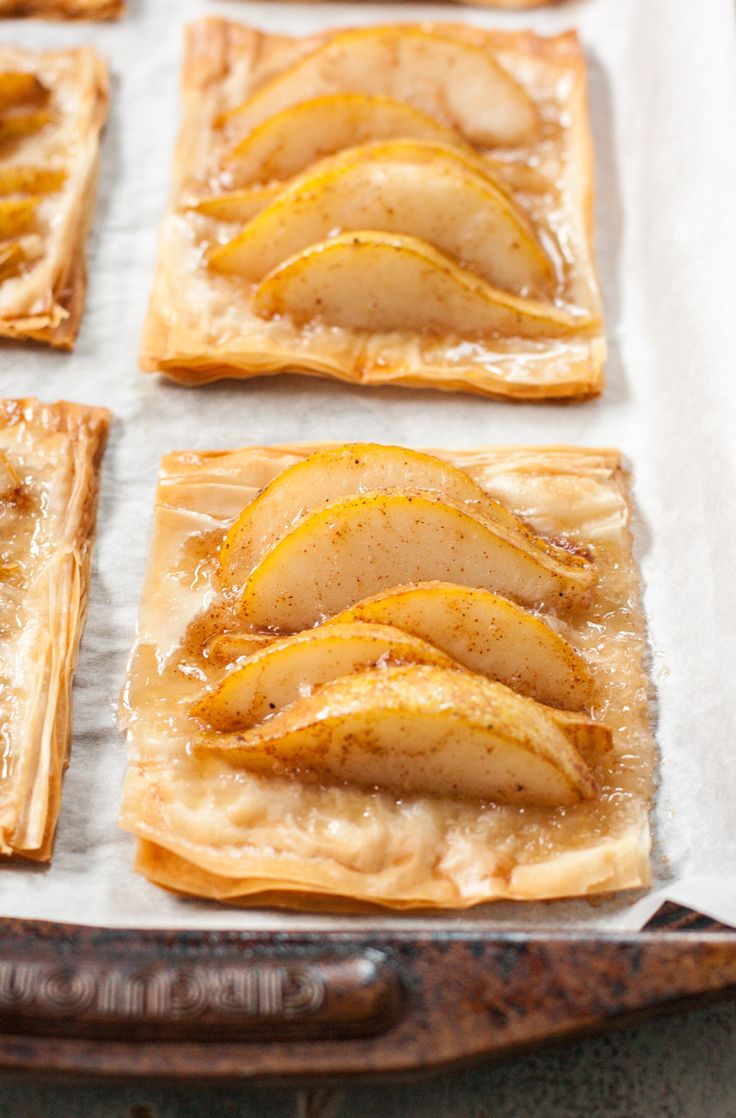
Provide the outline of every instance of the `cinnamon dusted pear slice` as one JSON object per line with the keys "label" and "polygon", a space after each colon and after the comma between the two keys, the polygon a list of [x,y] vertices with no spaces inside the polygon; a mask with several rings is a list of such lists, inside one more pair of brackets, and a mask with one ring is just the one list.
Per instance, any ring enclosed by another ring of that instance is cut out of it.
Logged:
{"label": "cinnamon dusted pear slice", "polygon": [[217,730],[227,732],[248,729],[330,681],[380,665],[408,663],[434,665],[451,669],[456,666],[449,657],[429,644],[398,629],[383,625],[345,623],[303,632],[274,642],[249,657],[243,665],[227,675],[217,688],[195,704],[191,712]]}
{"label": "cinnamon dusted pear slice", "polygon": [[239,585],[273,545],[294,526],[300,516],[333,500],[366,491],[406,487],[447,497],[466,506],[469,514],[489,520],[512,541],[519,541],[542,552],[551,566],[558,566],[562,576],[579,580],[582,589],[591,586],[594,575],[589,559],[537,534],[505,506],[492,498],[464,471],[431,454],[408,448],[372,443],[348,443],[317,451],[283,471],[247,504],[228,532],[220,551],[221,578],[227,585]]}
{"label": "cinnamon dusted pear slice", "polygon": [[28,257],[24,246],[18,241],[9,241],[0,246],[0,282],[17,275],[28,261]]}
{"label": "cinnamon dusted pear slice", "polygon": [[[338,155],[323,159],[310,167],[311,173],[316,174],[325,166],[352,162],[358,152],[376,154],[390,149],[393,156],[429,164],[439,156],[446,161],[452,161],[457,168],[489,180],[492,187],[506,195],[511,195],[515,189],[535,193],[548,189],[549,185],[534,169],[521,165],[505,163],[475,154],[471,148],[466,148],[459,139],[453,147],[447,140],[441,141],[396,139],[384,144],[378,142],[349,148]],[[190,200],[186,207],[222,221],[250,221],[277,198],[286,189],[293,185],[296,177],[267,183],[240,187]]]}
{"label": "cinnamon dusted pear slice", "polygon": [[0,194],[43,194],[55,192],[60,189],[66,179],[66,172],[62,169],[38,165],[29,165],[15,164],[0,168]]}
{"label": "cinnamon dusted pear slice", "polygon": [[290,106],[270,117],[252,131],[226,156],[226,162],[240,183],[269,183],[275,180],[285,180],[300,173],[317,161],[344,149],[374,141],[401,137],[432,141],[464,147],[464,142],[458,135],[435,119],[409,104],[385,96],[344,92],[316,97]]}
{"label": "cinnamon dusted pear slice", "polygon": [[523,211],[489,178],[441,147],[400,140],[354,148],[320,164],[318,170],[308,170],[244,227],[237,237],[209,253],[209,266],[218,272],[241,276],[256,283],[282,262],[334,233],[366,230],[409,235],[427,242],[494,286],[521,294],[545,295],[554,287],[554,270]]}
{"label": "cinnamon dusted pear slice", "polygon": [[249,222],[278,197],[282,188],[280,184],[249,187],[227,191],[220,194],[209,195],[189,202],[187,207],[209,217],[228,222]]}
{"label": "cinnamon dusted pear slice", "polygon": [[13,502],[18,498],[22,491],[22,483],[12,463],[5,452],[0,450],[0,499],[7,502]]}
{"label": "cinnamon dusted pear slice", "polygon": [[195,752],[213,752],[252,772],[294,777],[305,782],[341,781],[386,788],[399,797],[412,794],[471,798],[480,801],[547,806],[570,805],[596,795],[597,784],[587,765],[547,709],[499,684],[468,673],[429,666],[391,666],[358,673],[325,684],[320,690],[250,731],[229,735],[213,734],[195,743]]}
{"label": "cinnamon dusted pear slice", "polygon": [[20,106],[42,104],[48,99],[49,90],[32,71],[0,71],[0,111],[16,108]]}
{"label": "cinnamon dusted pear slice", "polygon": [[572,744],[589,763],[592,759],[601,760],[611,751],[613,744],[613,735],[609,726],[604,723],[594,720],[579,712],[564,710],[549,706],[544,706],[558,727]]}
{"label": "cinnamon dusted pear slice", "polygon": [[36,220],[36,212],[40,199],[35,197],[0,199],[0,239],[14,237],[32,230]]}
{"label": "cinnamon dusted pear slice", "polygon": [[440,582],[398,586],[360,601],[330,620],[326,627],[354,622],[395,626],[441,649],[464,667],[498,681],[542,703],[576,712],[590,704],[593,688],[593,678],[585,659],[545,621],[508,600],[490,591]]}
{"label": "cinnamon dusted pear slice", "polygon": [[351,330],[375,333],[404,332],[465,338],[512,337],[547,338],[588,332],[596,327],[596,319],[564,312],[555,306],[500,291],[418,238],[392,233],[366,231],[343,234],[308,247],[273,270],[255,289],[253,300],[256,313],[267,318],[285,314],[300,326],[316,320]]}
{"label": "cinnamon dusted pear slice", "polygon": [[274,638],[270,635],[234,632],[218,633],[208,641],[205,650],[206,658],[218,666],[227,666],[242,658],[247,657],[260,650],[272,642]]}
{"label": "cinnamon dusted pear slice", "polygon": [[485,50],[452,37],[446,32],[438,33],[411,25],[353,29],[338,34],[259,87],[246,101],[222,116],[217,123],[236,125],[245,134],[288,107],[317,97],[344,92],[385,96],[407,103],[465,135],[471,142],[486,146],[519,144],[530,140],[538,132],[539,120],[536,108],[524,88]]}
{"label": "cinnamon dusted pear slice", "polygon": [[40,131],[51,122],[51,113],[42,109],[37,111],[17,113],[0,117],[0,144],[11,143]]}
{"label": "cinnamon dusted pear slice", "polygon": [[[346,622],[327,625],[271,641],[266,647],[251,653],[242,665],[228,674],[217,687],[192,707],[192,713],[221,733],[245,730],[271,717],[330,681],[375,667],[403,664],[422,664],[463,671],[461,665],[432,644],[391,626],[364,622]],[[582,714],[548,706],[544,707],[558,726],[583,755],[600,755],[611,747],[610,729]]]}
{"label": "cinnamon dusted pear slice", "polygon": [[521,537],[514,541],[490,520],[477,519],[463,504],[420,491],[404,489],[368,492],[346,497],[305,514],[271,549],[249,575],[241,599],[241,613],[248,628],[292,632],[311,627],[369,595],[402,583],[439,580],[489,589],[527,604],[564,608],[587,598],[593,571],[562,567]]}

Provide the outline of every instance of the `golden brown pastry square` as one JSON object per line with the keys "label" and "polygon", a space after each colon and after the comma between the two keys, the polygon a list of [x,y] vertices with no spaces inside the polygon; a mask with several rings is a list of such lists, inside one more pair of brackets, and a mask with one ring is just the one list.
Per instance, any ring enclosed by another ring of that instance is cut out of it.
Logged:
{"label": "golden brown pastry square", "polygon": [[86,239],[93,212],[101,131],[107,115],[108,83],[106,64],[93,49],[33,51],[0,46],[0,337],[37,340],[65,350],[72,349],[78,332],[86,288]]}
{"label": "golden brown pastry square", "polygon": [[[175,156],[172,201],[162,229],[157,272],[141,348],[141,366],[193,386],[223,377],[241,378],[292,371],[368,385],[398,384],[526,399],[587,396],[601,391],[605,349],[592,229],[593,174],[584,57],[574,33],[546,39],[531,33],[490,32],[460,24],[427,24],[322,32],[302,39],[270,34],[212,17],[187,28],[183,80],[183,123]],[[301,146],[303,159],[283,155]]]}
{"label": "golden brown pastry square", "polygon": [[648,713],[648,682],[643,666],[645,628],[631,538],[629,482],[617,451],[562,447],[500,448],[431,452],[465,473],[535,531],[591,557],[596,577],[591,596],[570,612],[545,604],[536,610],[587,662],[594,682],[589,717],[611,729],[610,747],[592,761],[598,790],[594,796],[570,806],[541,807],[393,793],[390,787],[363,787],[335,780],[315,785],[278,771],[248,771],[222,753],[202,753],[196,746],[203,729],[191,707],[231,669],[214,650],[213,635],[227,630],[226,610],[218,588],[218,552],[227,532],[243,509],[278,475],[320,447],[289,445],[206,453],[180,451],[163,459],[156,500],[152,546],[121,712],[131,748],[120,824],[139,838],[137,868],[154,882],[172,890],[221,900],[324,909],[377,904],[391,908],[464,908],[497,899],[535,900],[603,893],[646,885],[649,880],[649,812],[655,754]]}
{"label": "golden brown pastry square", "polygon": [[2,598],[2,640],[0,644],[0,705],[2,709],[2,766],[0,770],[0,853],[44,861],[50,859],[60,804],[62,776],[67,763],[71,734],[71,689],[86,612],[101,460],[110,419],[108,410],[63,402],[48,405],[35,399],[0,400],[0,594]]}

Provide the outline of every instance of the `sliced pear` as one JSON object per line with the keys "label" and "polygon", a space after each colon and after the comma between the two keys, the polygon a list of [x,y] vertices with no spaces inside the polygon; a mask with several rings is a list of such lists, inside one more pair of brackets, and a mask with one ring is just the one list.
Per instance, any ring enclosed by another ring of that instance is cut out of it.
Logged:
{"label": "sliced pear", "polygon": [[508,163],[477,153],[472,147],[432,140],[398,137],[391,139],[357,144],[320,161],[304,172],[302,176],[296,176],[288,183],[283,183],[282,188],[307,175],[309,171],[320,171],[327,168],[348,167],[367,160],[400,160],[417,164],[426,164],[433,168],[438,161],[452,163],[456,169],[470,172],[480,175],[509,196],[513,189],[504,178],[504,174],[508,175]]}
{"label": "sliced pear", "polygon": [[[437,158],[452,162],[459,171],[463,169],[488,180],[495,189],[510,197],[515,189],[527,190],[531,180],[537,191],[549,188],[549,183],[541,187],[539,175],[528,168],[514,169],[514,166],[479,155],[459,141],[455,146],[435,141],[408,139],[395,139],[384,143],[375,142],[347,148],[310,166],[310,173],[317,174],[324,167],[335,169],[367,157],[376,158],[389,154],[392,158],[430,164]],[[196,199],[189,203],[189,208],[224,221],[250,221],[286,189],[292,187],[301,176],[295,176],[288,179],[276,180],[264,185],[245,186]]]}
{"label": "sliced pear", "polygon": [[544,707],[562,732],[587,761],[602,759],[612,749],[613,741],[612,730],[605,724],[594,720],[579,712],[563,710],[549,706]]}
{"label": "sliced pear", "polygon": [[264,724],[241,734],[209,736],[194,745],[197,752],[214,752],[252,772],[294,776],[303,781],[346,781],[385,788],[397,795],[418,794],[471,798],[480,801],[545,806],[570,805],[597,794],[596,782],[583,759],[545,708],[499,684],[467,673],[428,666],[394,666],[357,673],[326,684],[316,694],[301,700]]}
{"label": "sliced pear", "polygon": [[278,197],[281,192],[281,186],[260,186],[229,191],[220,194],[207,196],[193,201],[188,208],[218,220],[230,222],[249,222]]}
{"label": "sliced pear", "polygon": [[[327,625],[271,641],[266,646],[251,653],[243,664],[227,675],[218,686],[192,707],[192,713],[218,731],[231,732],[245,730],[269,718],[333,680],[374,667],[402,664],[422,664],[460,671],[462,665],[429,642],[404,631],[399,627],[362,621],[340,622],[335,619]],[[546,710],[568,738],[583,755],[599,755],[611,748],[611,734],[609,728],[577,712],[546,706]],[[437,588],[444,584],[427,584]]]}
{"label": "sliced pear", "polygon": [[400,142],[355,149],[349,161],[342,155],[323,163],[316,173],[308,171],[245,226],[237,238],[215,248],[209,256],[209,266],[219,272],[241,276],[256,283],[286,259],[338,232],[367,230],[404,234],[422,239],[496,287],[525,295],[549,293],[555,282],[554,269],[523,212],[492,181],[435,148],[434,157],[429,161],[419,145]]}
{"label": "sliced pear", "polygon": [[27,262],[28,258],[27,254],[22,244],[17,241],[11,241],[0,246],[0,282],[12,277],[18,274]]}
{"label": "sliced pear", "polygon": [[0,239],[12,237],[28,232],[34,227],[39,199],[35,197],[18,199],[0,199]]}
{"label": "sliced pear", "polygon": [[228,632],[215,635],[206,645],[205,653],[208,660],[219,666],[227,666],[244,657],[250,656],[274,641],[272,636],[237,632]]}
{"label": "sliced pear", "polygon": [[407,448],[371,443],[349,443],[318,451],[283,471],[247,504],[228,532],[220,551],[221,578],[226,585],[239,585],[273,545],[294,526],[300,516],[333,500],[366,491],[406,487],[448,497],[466,505],[472,516],[489,520],[512,541],[538,549],[552,567],[558,566],[563,577],[577,578],[585,588],[592,584],[594,574],[589,558],[573,552],[536,533],[502,504],[492,498],[462,470],[433,455]]}
{"label": "sliced pear", "polygon": [[35,165],[11,165],[4,167],[0,167],[0,194],[38,194],[51,193],[60,189],[66,179],[66,172],[62,169],[56,169]]}
{"label": "sliced pear", "polygon": [[291,105],[267,119],[242,140],[226,157],[241,183],[269,183],[275,180],[285,180],[302,172],[313,163],[347,148],[374,141],[401,137],[433,141],[449,145],[466,146],[458,135],[435,119],[409,104],[384,96],[361,93],[337,93],[314,98]]}
{"label": "sliced pear", "polygon": [[562,336],[589,331],[597,325],[593,318],[568,314],[553,306],[500,291],[417,238],[382,232],[346,233],[303,250],[273,270],[254,290],[253,307],[261,317],[289,316],[299,327],[316,320],[351,330],[376,333],[400,331],[469,339],[502,336],[537,338]]}
{"label": "sliced pear", "polygon": [[33,134],[43,129],[51,121],[51,114],[46,111],[40,111],[14,114],[0,118],[0,143],[12,142]]}
{"label": "sliced pear", "polygon": [[545,621],[504,598],[488,591],[441,582],[430,582],[396,587],[363,600],[331,619],[325,627],[355,622],[395,626],[443,650],[454,660],[472,671],[497,680],[541,703],[574,711],[587,707],[591,700],[594,679],[584,658]]}
{"label": "sliced pear", "polygon": [[19,495],[22,488],[22,483],[15,469],[5,453],[0,450],[0,499],[7,501],[14,501]]}
{"label": "sliced pear", "polygon": [[235,124],[248,134],[267,119],[297,103],[332,94],[352,92],[389,97],[411,105],[481,145],[519,144],[532,139],[540,123],[534,104],[522,86],[494,59],[489,51],[454,38],[447,33],[409,25],[353,29],[338,34],[260,87],[242,104],[220,117],[217,124]]}
{"label": "sliced pear", "polygon": [[340,677],[385,664],[427,664],[451,669],[456,666],[448,656],[424,641],[389,626],[347,623],[306,631],[271,643],[264,649],[255,653],[240,667],[226,676],[217,688],[194,706],[191,712],[217,730],[228,732],[248,729],[327,683]]}
{"label": "sliced pear", "polygon": [[545,555],[521,539],[512,543],[494,523],[475,518],[463,505],[422,492],[404,489],[369,492],[343,498],[304,515],[269,551],[248,577],[241,599],[241,613],[249,628],[293,632],[311,627],[369,595],[402,583],[440,580],[489,589],[531,605],[563,608],[586,598],[591,579],[581,578],[577,570],[565,571],[545,561]]}
{"label": "sliced pear", "polygon": [[43,103],[49,95],[49,90],[34,73],[25,71],[1,71],[0,76],[0,111],[22,105]]}

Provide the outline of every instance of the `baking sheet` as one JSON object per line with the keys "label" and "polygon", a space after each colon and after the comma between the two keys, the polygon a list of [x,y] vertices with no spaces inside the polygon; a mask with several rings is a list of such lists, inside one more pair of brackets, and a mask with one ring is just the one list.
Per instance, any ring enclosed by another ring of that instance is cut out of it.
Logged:
{"label": "baking sheet", "polygon": [[[736,527],[736,394],[732,346],[736,225],[736,100],[733,0],[710,0],[706,7],[682,0],[575,0],[546,11],[514,14],[452,7],[366,4],[309,6],[193,0],[131,0],[129,16],[118,25],[66,25],[2,20],[0,41],[31,47],[95,44],[109,60],[113,77],[111,119],[104,141],[98,210],[90,243],[90,292],[75,355],[9,346],[0,350],[0,395],[68,399],[111,406],[116,416],[105,464],[90,608],[75,687],[74,740],[52,866],[0,866],[0,915],[122,926],[292,928],[375,925],[408,927],[449,922],[454,926],[639,928],[666,897],[736,925],[736,760],[732,741],[736,654],[736,595],[732,573]],[[116,816],[125,763],[125,744],[115,725],[114,709],[135,622],[147,550],[158,461],[169,450],[317,439],[359,439],[454,447],[537,442],[621,446],[634,470],[637,548],[643,571],[657,701],[654,713],[662,763],[655,816],[655,888],[606,901],[490,906],[458,916],[329,918],[235,909],[171,897],[132,873],[133,839],[116,828]],[[336,25],[422,19],[461,19],[487,27],[532,27],[546,34],[577,26],[588,52],[598,180],[598,250],[609,334],[608,389],[599,401],[566,405],[519,405],[410,390],[362,390],[331,382],[289,377],[188,389],[137,373],[137,346],[154,268],[157,229],[165,208],[178,115],[178,88],[183,22],[209,12],[242,18],[266,29],[298,33]]]}

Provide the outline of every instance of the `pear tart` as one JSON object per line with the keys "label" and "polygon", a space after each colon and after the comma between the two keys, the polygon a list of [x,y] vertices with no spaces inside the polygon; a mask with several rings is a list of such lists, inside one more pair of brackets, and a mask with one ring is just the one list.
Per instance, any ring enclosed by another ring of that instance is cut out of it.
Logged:
{"label": "pear tart", "polygon": [[0,337],[37,340],[67,350],[73,347],[79,327],[86,285],[85,242],[93,209],[100,136],[107,112],[108,88],[106,65],[93,49],[34,52],[0,46]]}
{"label": "pear tart", "polygon": [[21,17],[25,16],[58,19],[72,19],[105,20],[118,18],[125,11],[125,0],[0,0],[0,17]]}
{"label": "pear tart", "polygon": [[394,908],[462,908],[499,898],[540,899],[605,892],[643,885],[649,878],[649,808],[654,758],[642,657],[645,638],[630,532],[628,484],[616,451],[558,447],[422,452],[372,443],[173,453],[162,461],[151,553],[135,643],[120,706],[131,747],[120,824],[138,837],[137,869],[152,881],[174,891],[223,900],[325,909],[376,904]]}
{"label": "pear tart", "polygon": [[558,0],[453,0],[455,3],[467,6],[496,8],[507,9],[525,9],[538,8],[558,2]]}
{"label": "pear tart", "polygon": [[183,85],[184,121],[176,153],[172,204],[162,230],[157,272],[142,343],[141,366],[190,384],[292,371],[372,385],[391,383],[523,398],[580,396],[600,392],[605,347],[592,243],[592,165],[583,57],[574,33],[546,39],[530,33],[492,32],[457,24],[405,24],[330,31],[296,39],[213,18],[195,22],[187,30]]}
{"label": "pear tart", "polygon": [[71,688],[85,615],[97,501],[99,467],[109,424],[109,413],[104,409],[66,403],[47,404],[28,399],[0,401],[0,627],[0,706],[2,710],[2,746],[0,772],[0,853],[48,861],[52,848],[71,733]]}

